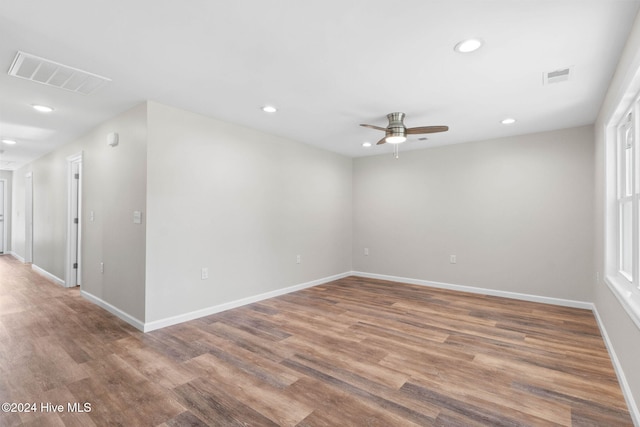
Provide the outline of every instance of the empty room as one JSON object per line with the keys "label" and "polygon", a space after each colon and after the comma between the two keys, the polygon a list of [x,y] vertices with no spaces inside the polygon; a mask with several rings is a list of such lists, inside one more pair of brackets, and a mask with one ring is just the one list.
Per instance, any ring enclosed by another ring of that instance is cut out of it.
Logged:
{"label": "empty room", "polygon": [[640,0],[316,1],[153,1],[7,0],[0,7],[0,426],[640,426],[640,79]]}

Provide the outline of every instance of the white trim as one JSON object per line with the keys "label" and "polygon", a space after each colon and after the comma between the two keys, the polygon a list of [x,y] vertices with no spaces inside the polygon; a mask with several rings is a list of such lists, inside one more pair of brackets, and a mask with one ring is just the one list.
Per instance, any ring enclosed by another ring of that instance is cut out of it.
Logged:
{"label": "white trim", "polygon": [[139,330],[144,332],[144,323],[138,319],[121,310],[107,302],[81,289],[80,294],[86,299],[104,309]]}
{"label": "white trim", "polygon": [[[636,151],[638,147],[640,126],[638,127],[640,95],[640,56],[635,52],[632,56],[624,75],[620,75],[620,83],[616,85],[617,73],[612,84],[617,86],[616,93],[611,92],[613,86],[611,86],[603,104],[602,109],[606,105],[609,111],[603,110],[598,114],[603,116],[604,182],[605,187],[604,200],[604,272],[605,282],[636,326],[640,329],[640,291],[638,284],[639,269],[638,260],[639,245],[637,228],[633,232],[634,243],[633,248],[634,266],[632,283],[626,283],[619,271],[619,226],[618,191],[620,186],[619,179],[619,157],[618,152],[620,135],[619,130],[625,119],[626,115],[632,112],[634,120]],[[635,201],[634,210],[633,226],[637,227],[638,221],[638,213],[636,179],[634,185],[633,197]]]}
{"label": "white trim", "polygon": [[[179,315],[151,322],[145,323],[101,299],[83,290],[79,292],[86,299],[104,309],[142,332],[148,332],[210,315],[256,302],[327,283],[336,280],[351,276],[356,276],[452,290],[550,304],[592,310],[608,351],[631,416],[635,425],[640,427],[640,411],[636,404],[630,387],[603,322],[594,304],[587,302],[546,297],[453,284],[355,271],[351,271],[284,288]],[[64,286],[64,281],[33,264],[32,269],[42,275]],[[12,252],[11,255],[19,259],[18,255]]]}
{"label": "white trim", "polygon": [[33,263],[33,248],[34,240],[33,235],[34,209],[34,193],[33,172],[32,171],[25,173],[25,250],[24,263]]}
{"label": "white trim", "polygon": [[[65,287],[72,287],[81,284],[81,221],[82,179],[83,151],[79,152],[67,157],[67,227],[65,269]],[[74,219],[72,202],[74,201],[72,190],[74,186],[73,167],[75,163],[79,163],[79,176],[77,197],[78,211],[78,216],[79,222],[77,232],[77,245],[78,257],[77,261],[78,265],[77,272],[74,273],[73,267],[75,256],[72,252],[74,248],[72,244],[73,237],[72,228],[72,223]],[[74,283],[70,278],[76,273],[76,280]]]}
{"label": "white trim", "polygon": [[38,274],[62,286],[65,286],[65,282],[61,279],[45,270],[38,266],[34,264],[31,264],[32,270],[33,270]]}
{"label": "white trim", "polygon": [[618,358],[615,352],[614,347],[609,337],[603,322],[598,312],[597,307],[594,306],[592,310],[596,319],[597,323],[606,346],[624,396],[631,416],[635,426],[640,426],[640,411],[635,401],[630,387]]}
{"label": "white trim", "polygon": [[9,251],[11,252],[6,253],[12,256],[18,260],[23,263],[25,263],[25,259],[21,256],[15,252],[13,251]]}
{"label": "white trim", "polygon": [[353,271],[352,275],[356,276],[411,284],[452,290],[507,298],[548,304],[592,310],[593,304],[589,302],[555,298],[497,290],[445,283],[416,279],[386,275]]}
{"label": "white trim", "polygon": [[605,277],[605,281],[609,288],[627,313],[638,329],[640,329],[640,292],[630,285],[621,283],[613,277],[609,277]]}
{"label": "white trim", "polygon": [[2,211],[3,217],[3,231],[2,254],[8,253],[8,222],[7,218],[8,218],[7,212],[8,200],[7,179],[0,179],[3,184],[3,213]]}
{"label": "white trim", "polygon": [[150,322],[144,324],[143,332],[147,332],[203,317],[263,300],[319,285],[350,276],[353,272],[347,272],[335,275],[292,286],[260,294],[225,303],[170,317]]}

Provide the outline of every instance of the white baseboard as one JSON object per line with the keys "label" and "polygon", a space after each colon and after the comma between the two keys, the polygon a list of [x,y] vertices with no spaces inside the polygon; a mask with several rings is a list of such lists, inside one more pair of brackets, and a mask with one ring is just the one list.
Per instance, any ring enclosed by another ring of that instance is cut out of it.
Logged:
{"label": "white baseboard", "polygon": [[144,323],[138,319],[121,310],[107,302],[83,290],[79,291],[83,297],[114,315],[119,318],[141,331],[144,331]]}
{"label": "white baseboard", "polygon": [[[355,271],[351,271],[276,290],[209,307],[183,314],[145,323],[97,297],[85,291],[80,290],[83,297],[113,314],[144,333],[203,317],[263,300],[319,285],[350,276],[356,276],[431,287],[529,301],[592,310],[596,319],[610,356],[633,421],[636,426],[640,426],[640,412],[635,402],[629,385],[603,323],[595,306],[590,302],[578,301],[496,290],[416,279]],[[46,277],[64,285],[64,281],[33,265],[33,269]],[[17,258],[16,254],[11,254]]]}
{"label": "white baseboard", "polygon": [[145,323],[143,331],[147,332],[192,320],[246,305],[266,299],[278,296],[319,285],[350,276],[352,272],[347,272],[335,275],[284,288],[268,292],[213,306],[167,318]]}
{"label": "white baseboard", "polygon": [[635,426],[640,426],[640,411],[636,403],[629,385],[623,370],[607,332],[603,322],[597,310],[597,307],[593,306],[593,312],[606,346],[624,396],[631,416]]}
{"label": "white baseboard", "polygon": [[8,254],[12,256],[18,260],[23,263],[25,262],[25,259],[21,256],[16,253],[17,252],[9,251]]}
{"label": "white baseboard", "polygon": [[52,274],[38,266],[34,264],[32,264],[32,268],[35,272],[44,277],[64,287],[65,285],[65,281]]}
{"label": "white baseboard", "polygon": [[616,354],[612,343],[609,338],[605,327],[595,305],[590,302],[577,301],[510,292],[459,285],[407,278],[385,275],[353,271],[350,275],[357,276],[432,287],[501,297],[577,308],[588,309],[593,312],[612,361],[614,368],[633,421],[635,426],[640,426],[640,411],[634,400],[633,395]]}
{"label": "white baseboard", "polygon": [[548,297],[526,294],[490,289],[460,285],[416,279],[371,273],[352,271],[350,275],[411,284],[458,291],[522,300],[576,308],[589,309],[593,309],[593,303],[589,302],[571,300]]}

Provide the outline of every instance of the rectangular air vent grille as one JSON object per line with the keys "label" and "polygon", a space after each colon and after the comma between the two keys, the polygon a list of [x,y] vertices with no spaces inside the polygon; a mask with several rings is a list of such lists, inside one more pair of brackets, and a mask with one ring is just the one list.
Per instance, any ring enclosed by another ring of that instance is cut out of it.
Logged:
{"label": "rectangular air vent grille", "polygon": [[107,78],[75,68],[19,51],[16,56],[8,72],[9,75],[78,93],[89,95],[112,80]]}
{"label": "rectangular air vent grille", "polygon": [[568,81],[572,73],[572,68],[570,67],[568,68],[560,69],[544,73],[543,78],[543,82],[545,85],[550,84],[557,83],[565,81]]}

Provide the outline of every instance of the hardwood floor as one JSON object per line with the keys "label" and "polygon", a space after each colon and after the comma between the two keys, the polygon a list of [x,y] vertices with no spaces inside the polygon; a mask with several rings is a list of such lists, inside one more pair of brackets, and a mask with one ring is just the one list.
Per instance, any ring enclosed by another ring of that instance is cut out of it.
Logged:
{"label": "hardwood floor", "polygon": [[[37,404],[36,413],[0,413],[0,426],[61,426],[241,426],[632,426],[631,420],[607,352],[592,313],[588,311],[352,277],[160,330],[143,334],[82,298],[77,289],[66,289],[47,281],[13,258],[0,256],[0,402]],[[68,403],[81,405],[90,403],[90,412],[69,411]],[[64,405],[62,411],[52,412],[58,404]]]}

